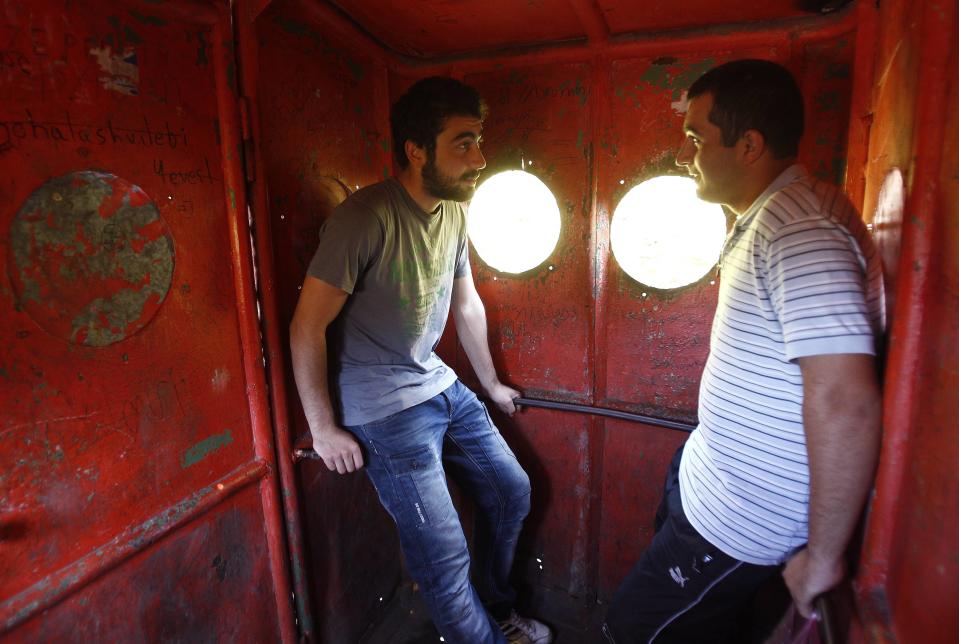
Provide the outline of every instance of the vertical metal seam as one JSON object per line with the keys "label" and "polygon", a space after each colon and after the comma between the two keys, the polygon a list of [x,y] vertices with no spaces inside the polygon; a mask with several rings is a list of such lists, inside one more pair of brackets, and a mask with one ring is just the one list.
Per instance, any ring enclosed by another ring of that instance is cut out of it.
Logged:
{"label": "vertical metal seam", "polygon": [[[221,156],[236,301],[236,310],[242,349],[242,357],[255,454],[266,462],[271,473],[275,471],[276,465],[262,344],[257,316],[257,296],[254,285],[253,254],[247,197],[242,165],[237,75],[231,76],[237,62],[233,4],[222,3],[218,8],[220,19],[214,27],[215,75],[217,107],[220,116]],[[260,482],[260,495],[265,521],[265,529],[281,641],[291,644],[297,640],[292,604],[286,545],[277,476],[269,475]]]}

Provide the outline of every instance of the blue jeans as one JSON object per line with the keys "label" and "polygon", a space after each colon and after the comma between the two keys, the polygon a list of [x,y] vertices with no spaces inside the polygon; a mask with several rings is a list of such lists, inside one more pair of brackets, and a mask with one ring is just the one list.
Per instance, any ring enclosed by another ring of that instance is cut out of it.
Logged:
{"label": "blue jeans", "polygon": [[[367,471],[383,505],[395,521],[411,578],[418,583],[436,627],[447,642],[468,644],[503,643],[504,638],[490,612],[508,612],[516,598],[508,579],[520,530],[530,507],[530,482],[526,474],[492,422],[485,407],[468,388],[458,380],[445,391],[424,402],[380,420],[348,428],[366,448]],[[470,580],[470,557],[464,532],[447,486],[447,472],[475,502],[474,566],[475,589]]]}

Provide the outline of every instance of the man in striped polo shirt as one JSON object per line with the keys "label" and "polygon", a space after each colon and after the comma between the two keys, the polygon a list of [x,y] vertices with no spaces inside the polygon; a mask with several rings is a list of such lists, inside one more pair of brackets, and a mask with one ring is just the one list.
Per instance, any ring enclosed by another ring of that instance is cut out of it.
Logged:
{"label": "man in striped polo shirt", "polygon": [[861,218],[837,188],[812,180],[795,160],[803,130],[803,100],[795,81],[786,69],[769,61],[739,60],[711,69],[689,88],[684,140],[676,158],[696,182],[699,198],[727,206],[738,216],[720,257],[721,286],[699,398],[699,424],[670,466],[653,542],[617,590],[603,629],[610,642],[720,642],[729,637],[738,613],[748,605],[757,588],[780,568],[799,611],[809,616],[814,598],[838,584],[844,575],[844,553],[872,483],[880,441],[880,396],[874,358],[885,320],[880,260]]}

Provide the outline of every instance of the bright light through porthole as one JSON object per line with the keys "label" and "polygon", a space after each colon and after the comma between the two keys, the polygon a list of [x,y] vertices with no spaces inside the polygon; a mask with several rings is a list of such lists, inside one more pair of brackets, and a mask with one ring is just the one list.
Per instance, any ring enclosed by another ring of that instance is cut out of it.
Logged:
{"label": "bright light through porthole", "polygon": [[675,176],[660,176],[648,180],[632,188],[621,200],[613,215],[610,233],[613,253],[620,266],[635,280],[650,287],[661,289],[674,289],[697,281],[715,266],[726,235],[726,221],[724,212],[719,205],[704,202],[696,196],[696,185],[692,179]]}
{"label": "bright light through porthole", "polygon": [[505,171],[491,177],[478,188],[470,204],[468,215],[468,234],[478,255],[492,268],[505,273],[522,273],[538,266],[551,255],[559,238],[561,220],[557,202],[547,186],[535,176],[523,171]]}

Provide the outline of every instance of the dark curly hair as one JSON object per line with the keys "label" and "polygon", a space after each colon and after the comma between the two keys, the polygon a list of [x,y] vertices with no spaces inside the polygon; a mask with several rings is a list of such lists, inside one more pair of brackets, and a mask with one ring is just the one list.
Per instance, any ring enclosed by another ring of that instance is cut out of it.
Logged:
{"label": "dark curly hair", "polygon": [[435,154],[436,138],[443,128],[447,119],[452,116],[469,116],[484,120],[489,109],[476,89],[453,78],[434,76],[420,80],[410,87],[392,107],[390,118],[394,159],[402,169],[410,164],[405,151],[405,142],[409,140],[428,151],[431,157]]}

